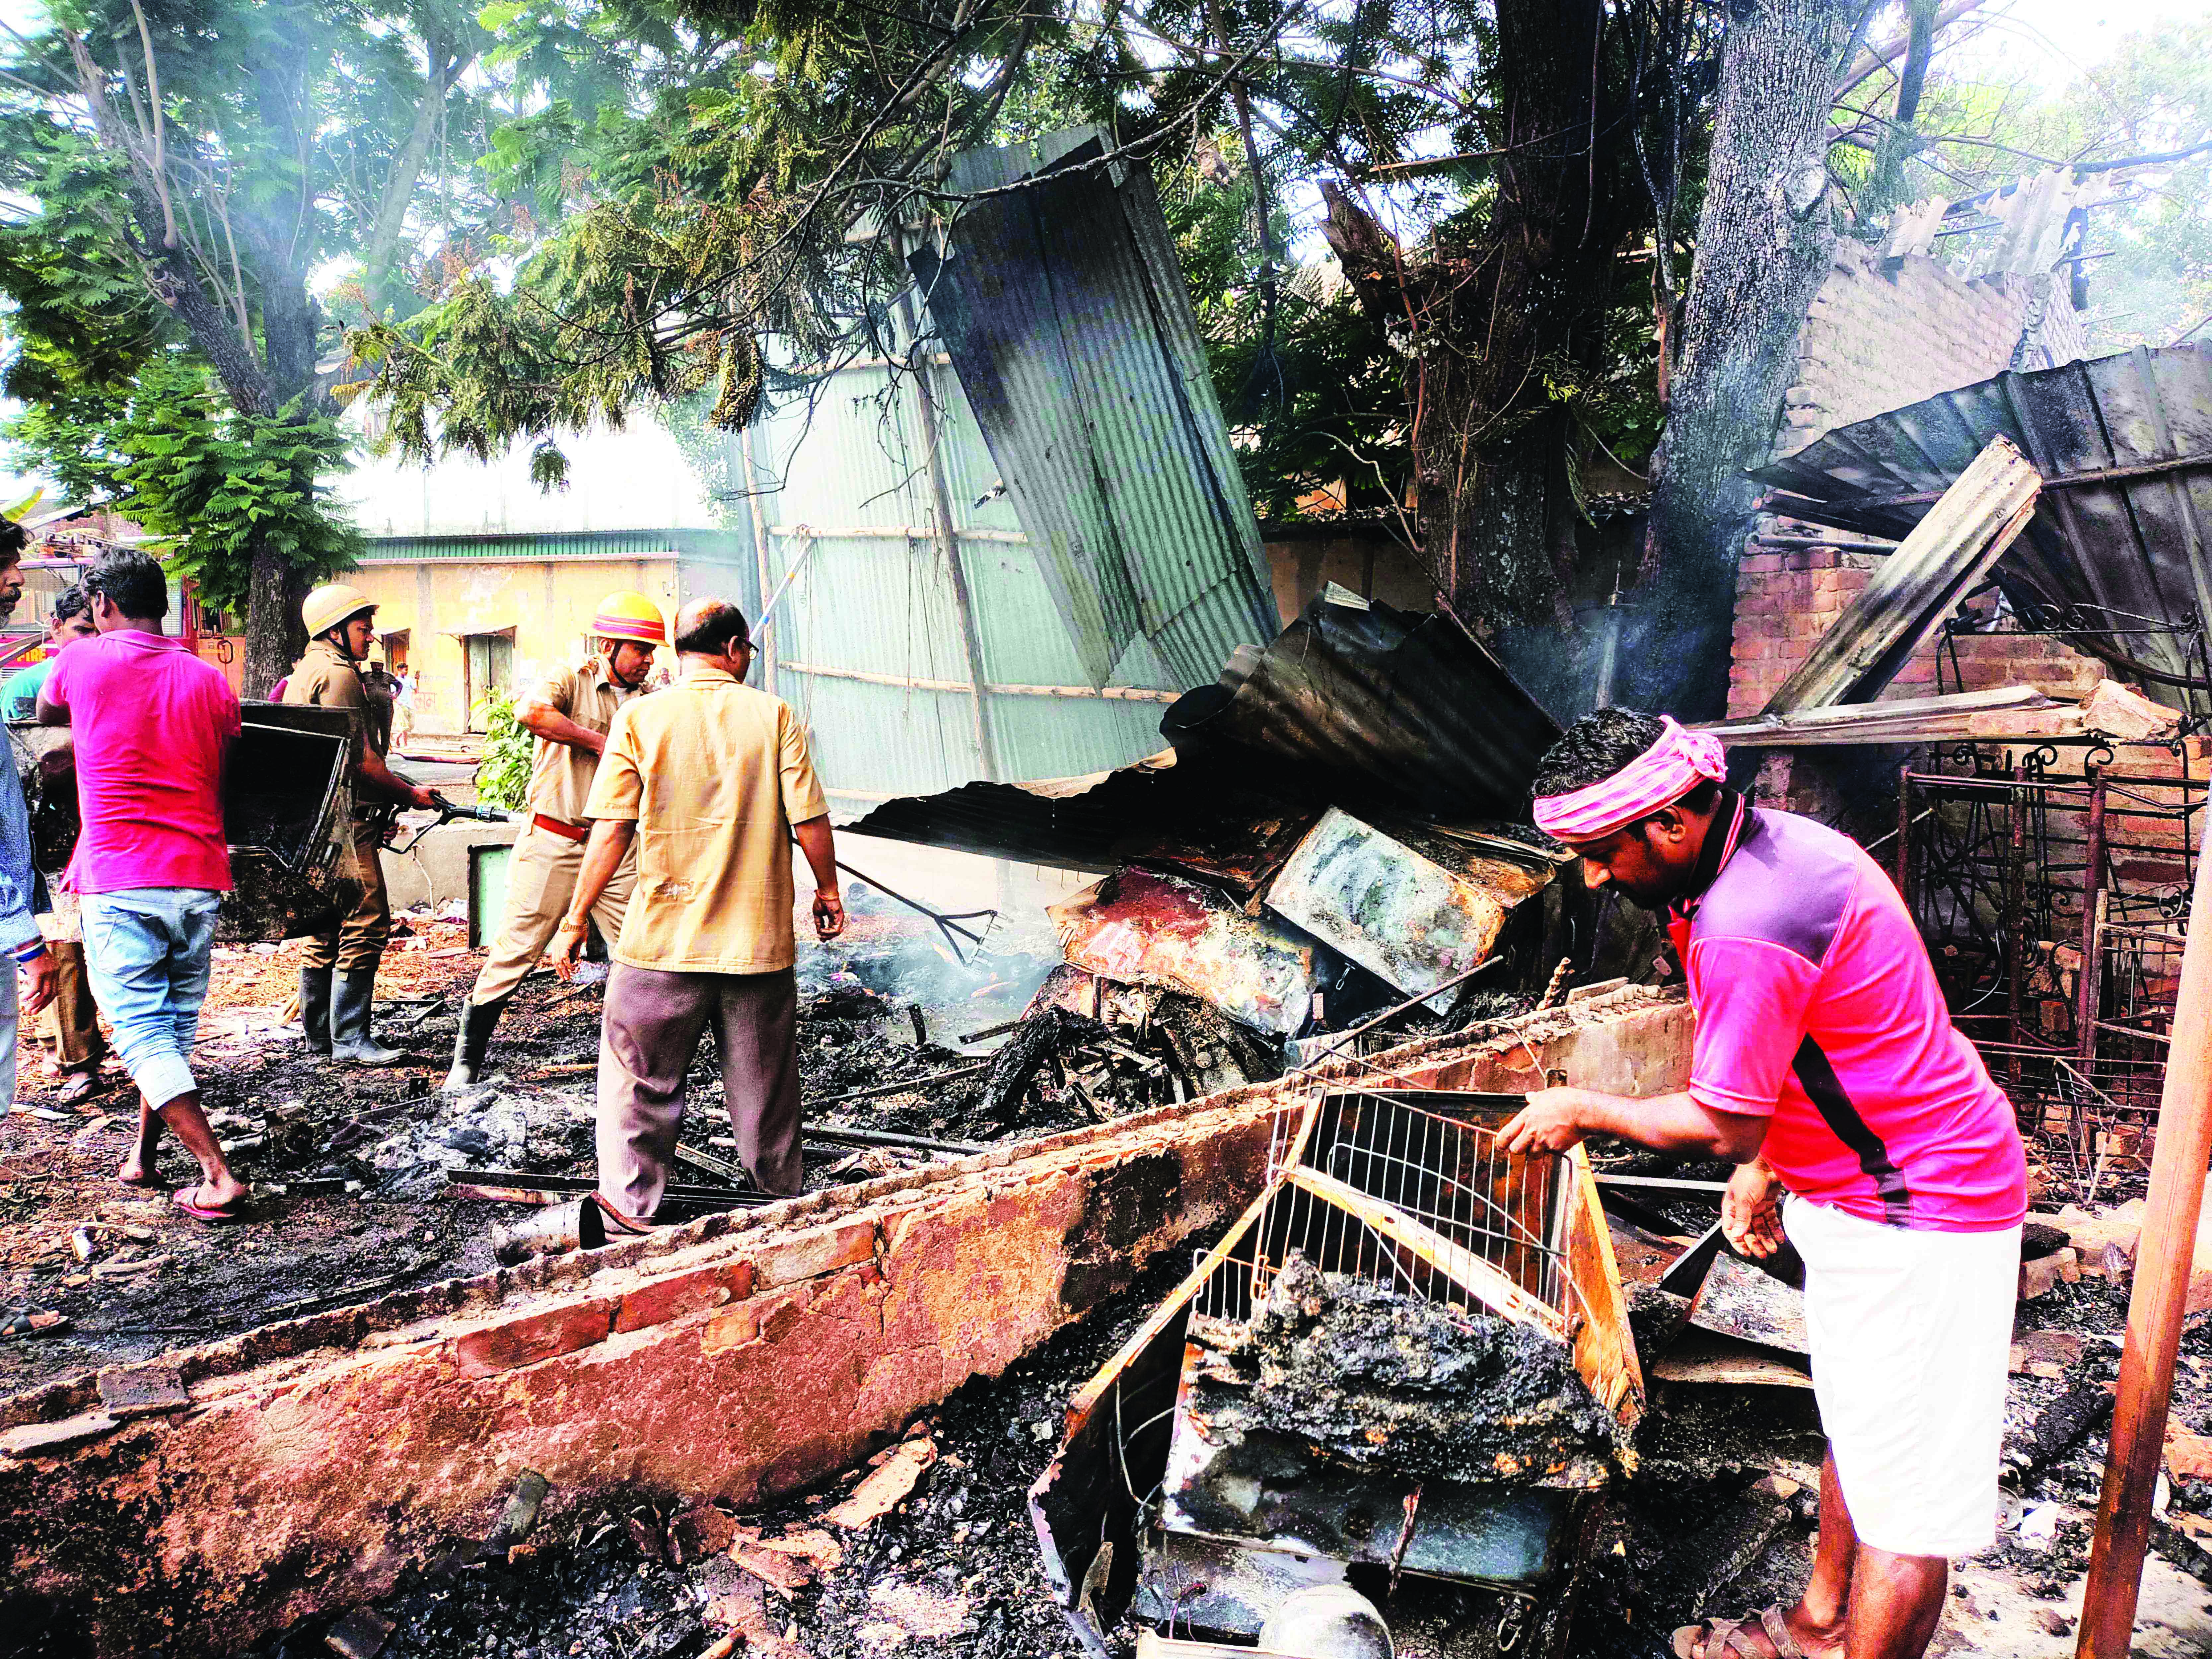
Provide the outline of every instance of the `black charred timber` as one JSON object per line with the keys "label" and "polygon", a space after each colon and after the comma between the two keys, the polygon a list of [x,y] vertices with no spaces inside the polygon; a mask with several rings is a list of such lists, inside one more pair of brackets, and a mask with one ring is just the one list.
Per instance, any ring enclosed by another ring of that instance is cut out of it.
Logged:
{"label": "black charred timber", "polygon": [[2027,1488],[2049,1468],[2061,1460],[2085,1437],[2105,1428],[2112,1419],[2115,1401],[2100,1372],[2078,1375],[2066,1389],[2044,1408],[2021,1435],[2007,1435],[2003,1452],[2008,1483]]}
{"label": "black charred timber", "polygon": [[1006,1043],[997,1049],[977,1107],[978,1115],[1011,1129],[1019,1115],[1022,1103],[1041,1071],[1067,1046],[1110,1035],[1104,1024],[1058,1006],[1049,1006],[1024,1020]]}

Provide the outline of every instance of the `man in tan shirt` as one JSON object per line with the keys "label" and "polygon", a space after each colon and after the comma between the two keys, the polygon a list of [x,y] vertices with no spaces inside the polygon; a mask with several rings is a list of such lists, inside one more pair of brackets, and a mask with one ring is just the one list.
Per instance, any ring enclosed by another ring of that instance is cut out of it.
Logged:
{"label": "man in tan shirt", "polygon": [[[509,859],[502,926],[463,1011],[447,1090],[463,1088],[478,1080],[493,1031],[518,986],[538,962],[574,893],[589,831],[585,811],[605,739],[616,715],[643,687],[666,635],[659,607],[642,594],[621,591],[602,599],[592,623],[598,653],[585,664],[554,672],[517,709],[517,721],[534,734],[532,774],[526,805],[530,817]],[[612,942],[621,932],[635,874],[635,850],[627,854],[590,912],[603,937]]]}
{"label": "man in tan shirt", "polygon": [[629,703],[614,718],[586,812],[595,822],[574,892],[548,955],[564,979],[574,971],[588,914],[635,841],[637,878],[608,979],[598,1079],[599,1208],[607,1233],[642,1231],[656,1214],[677,1143],[686,1073],[705,1026],[712,1021],[740,1159],[764,1191],[793,1195],[803,1187],[790,842],[795,835],[817,881],[811,914],[817,936],[827,941],[845,927],[826,803],[801,726],[787,703],[742,684],[753,656],[744,616],[727,601],[702,598],[679,612],[675,643],[684,677],[667,690]]}
{"label": "man in tan shirt", "polygon": [[[353,850],[360,894],[349,913],[331,928],[308,940],[301,959],[300,995],[303,1030],[310,1048],[362,1065],[390,1065],[405,1056],[376,1042],[371,1029],[374,979],[391,928],[390,902],[380,862],[381,832],[372,822],[357,822]],[[284,702],[343,708],[354,717],[352,783],[359,806],[395,800],[419,809],[434,805],[432,793],[390,771],[359,669],[374,640],[374,601],[347,584],[328,584],[307,594],[301,615],[312,642],[285,682]]]}

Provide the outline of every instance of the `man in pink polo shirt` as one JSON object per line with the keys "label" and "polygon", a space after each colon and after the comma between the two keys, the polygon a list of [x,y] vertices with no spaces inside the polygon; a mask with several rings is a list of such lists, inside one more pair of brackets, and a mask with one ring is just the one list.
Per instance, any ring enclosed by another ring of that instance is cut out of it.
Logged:
{"label": "man in pink polo shirt", "polygon": [[82,830],[64,883],[81,897],[87,964],[97,1002],[108,1015],[124,1063],[141,1093],[140,1137],[118,1174],[131,1186],[158,1186],[155,1156],[163,1127],[173,1132],[201,1167],[202,1182],[173,1194],[179,1209],[203,1221],[233,1221],[247,1190],[229,1169],[203,1112],[189,1057],[209,980],[219,902],[232,885],[220,792],[226,751],[241,729],[240,704],[221,672],[161,631],[168,606],[167,579],[156,561],[136,550],[112,553],[83,578],[98,635],[59,656],[37,698],[41,722],[71,726]]}
{"label": "man in pink polo shirt", "polygon": [[1940,1621],[1949,1560],[1994,1542],[2000,1441],[2026,1189],[2025,1158],[2010,1106],[1949,1017],[1918,930],[1886,873],[1855,842],[1808,818],[1755,807],[1728,788],[1719,743],[1656,716],[1608,708],[1579,720],[1543,759],[1536,780],[1535,821],[1582,856],[1586,878],[1665,914],[1698,1022],[1688,1089],[1640,1101],[1568,1087],[1540,1091],[1502,1133],[1510,1151],[1563,1150],[1592,1133],[1741,1164],[1723,1202],[1724,1231],[1747,1255],[1770,1255],[1784,1232],[1806,1261],[1806,1310],[1815,1391],[1830,1449],[1823,1468],[1818,1555],[1806,1591],[1794,1607],[1682,1628],[1674,1644],[1680,1659],[1768,1659],[1848,1653],[1850,1659],[1918,1659]]}

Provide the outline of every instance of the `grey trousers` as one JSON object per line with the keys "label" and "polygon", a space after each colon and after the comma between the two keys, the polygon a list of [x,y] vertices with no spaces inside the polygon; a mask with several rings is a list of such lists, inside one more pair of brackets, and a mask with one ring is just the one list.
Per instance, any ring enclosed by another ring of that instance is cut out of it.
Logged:
{"label": "grey trousers", "polygon": [[714,1024],[738,1159],[763,1190],[784,1196],[800,1192],[804,1176],[800,1138],[800,1083],[796,1049],[798,999],[793,971],[745,975],[653,970],[617,963],[608,978],[597,1080],[597,1146],[601,1198],[624,1218],[653,1218],[669,1179],[684,1107],[684,1078],[708,1023]]}

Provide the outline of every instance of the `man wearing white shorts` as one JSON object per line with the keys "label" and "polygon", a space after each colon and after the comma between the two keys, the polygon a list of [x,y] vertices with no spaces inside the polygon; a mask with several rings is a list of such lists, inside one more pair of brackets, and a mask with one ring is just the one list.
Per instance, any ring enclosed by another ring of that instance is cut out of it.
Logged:
{"label": "man wearing white shorts", "polygon": [[1796,1604],[1677,1631],[1679,1659],[1784,1659],[1848,1653],[1850,1659],[1918,1659],[1940,1621],[1949,1562],[1994,1542],[2008,1358],[2026,1201],[2026,1162],[2010,1106],[1948,1016],[1918,930],[1884,871],[1845,836],[1800,816],[1757,808],[1728,789],[1719,744],[1660,717],[1611,708],[1578,720],[1539,766],[1534,818],[1582,856],[1586,880],[1665,912],[1698,1020],[1689,1088],[1638,1101],[1567,1087],[1540,1091],[1504,1133],[1510,1151],[1564,1150],[1591,1133],[1740,1164],[1723,1204],[1724,1231],[1747,1255],[1770,1255],[1785,1232],[1807,1264],[1806,1310],[1815,1391],[1830,1447],[1821,1475],[1820,1541],[1810,1580]]}

